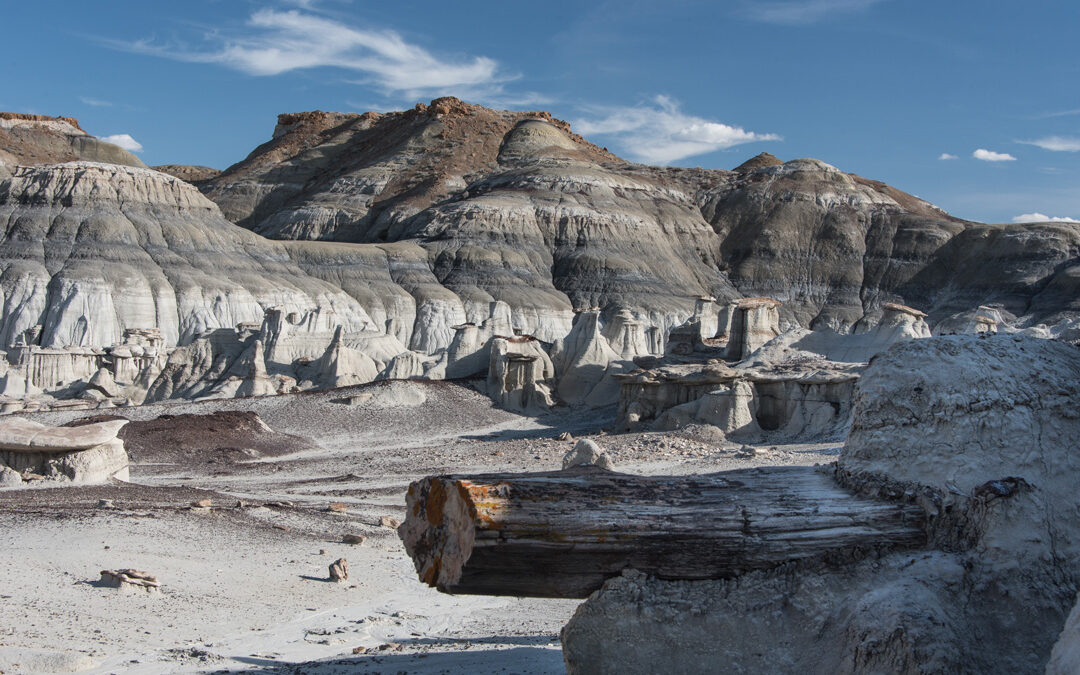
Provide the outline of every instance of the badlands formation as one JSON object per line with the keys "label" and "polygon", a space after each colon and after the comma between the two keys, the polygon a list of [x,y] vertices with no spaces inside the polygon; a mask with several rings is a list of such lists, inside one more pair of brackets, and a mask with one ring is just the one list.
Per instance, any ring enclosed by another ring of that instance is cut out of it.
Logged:
{"label": "badlands formation", "polygon": [[[0,429],[0,515],[5,535],[0,632],[0,672],[464,671],[559,672],[984,672],[1002,665],[1018,672],[1075,672],[1078,648],[1075,482],[1080,325],[1080,227],[1067,222],[995,225],[963,221],[916,197],[814,160],[759,155],[730,171],[642,166],[592,145],[548,113],[496,111],[445,97],[400,113],[284,113],[268,141],[225,171],[179,164],[148,168],[132,154],[86,135],[74,119],[0,113]],[[92,632],[117,620],[129,637]]]}

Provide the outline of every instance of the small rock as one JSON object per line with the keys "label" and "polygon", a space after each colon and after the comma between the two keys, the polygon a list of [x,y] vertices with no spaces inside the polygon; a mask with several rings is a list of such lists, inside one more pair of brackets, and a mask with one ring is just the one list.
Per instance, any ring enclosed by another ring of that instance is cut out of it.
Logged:
{"label": "small rock", "polygon": [[113,500],[109,499],[99,499],[97,506],[99,508],[105,508],[109,509],[114,508],[114,504]]}
{"label": "small rock", "polygon": [[558,436],[558,440],[568,442],[573,441],[574,437],[568,432],[564,432]]}
{"label": "small rock", "polygon": [[386,651],[390,650],[395,651],[402,651],[403,647],[401,644],[396,643],[392,642],[384,643],[377,648],[381,651]]}
{"label": "small rock", "polygon": [[564,470],[580,466],[596,466],[608,470],[614,470],[614,465],[612,461],[600,448],[594,441],[587,439],[581,439],[576,444],[573,449],[566,453],[563,459],[562,468]]}
{"label": "small rock", "polygon": [[366,541],[366,537],[362,535],[354,534],[347,534],[342,537],[342,542],[347,544],[358,545],[362,544]]}
{"label": "small rock", "polygon": [[102,584],[120,589],[122,591],[156,593],[160,591],[160,583],[157,578],[145,572],[132,569],[124,569],[120,570],[104,570],[100,572]]}
{"label": "small rock", "polygon": [[348,564],[346,558],[340,558],[329,566],[329,580],[337,582],[342,582],[348,579]]}
{"label": "small rock", "polygon": [[397,528],[400,524],[399,520],[393,517],[389,516],[380,516],[380,524],[382,527],[393,528]]}
{"label": "small rock", "polygon": [[240,509],[241,509],[245,508],[249,506],[249,503],[243,500],[238,500],[235,505],[235,508]]}
{"label": "small rock", "polygon": [[325,549],[320,549],[319,551],[319,555],[324,555],[328,554],[328,551]]}
{"label": "small rock", "polygon": [[347,510],[347,505],[342,502],[334,502],[329,505],[327,510],[331,512],[338,513],[345,513]]}
{"label": "small rock", "polygon": [[207,499],[203,499],[191,502],[191,506],[194,508],[210,508],[212,505],[212,500],[208,498]]}
{"label": "small rock", "polygon": [[757,450],[753,447],[749,445],[744,445],[735,453],[735,457],[740,458],[753,458],[759,454]]}

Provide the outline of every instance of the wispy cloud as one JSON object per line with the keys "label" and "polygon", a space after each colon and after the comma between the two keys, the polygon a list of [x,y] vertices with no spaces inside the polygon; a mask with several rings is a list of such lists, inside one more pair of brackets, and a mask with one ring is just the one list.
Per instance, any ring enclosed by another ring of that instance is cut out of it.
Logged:
{"label": "wispy cloud", "polygon": [[1080,108],[1056,111],[1045,113],[1035,116],[1035,119],[1044,119],[1069,116],[1080,115]]}
{"label": "wispy cloud", "polygon": [[937,158],[942,161],[949,160],[954,160],[958,159],[958,156],[953,154],[947,153],[943,153]]}
{"label": "wispy cloud", "polygon": [[100,137],[99,140],[111,143],[131,152],[141,152],[144,147],[130,135],[125,133]]}
{"label": "wispy cloud", "polygon": [[992,162],[1015,161],[1017,158],[1007,153],[1001,153],[981,148],[975,150],[972,154],[973,158],[983,161]]}
{"label": "wispy cloud", "polygon": [[777,1],[754,2],[745,6],[745,13],[752,19],[769,23],[791,25],[810,24],[839,15],[864,11],[885,0],[783,0]]}
{"label": "wispy cloud", "polygon": [[611,136],[623,147],[632,159],[648,163],[665,164],[688,157],[757,141],[780,141],[782,137],[771,133],[762,134],[683,113],[677,102],[666,96],[656,96],[651,105],[594,108],[591,112],[600,116],[594,119],[578,119],[574,124],[576,131],[587,136]]}
{"label": "wispy cloud", "polygon": [[88,97],[79,97],[79,100],[86,105],[97,107],[110,107],[113,105],[111,102],[99,99]]}
{"label": "wispy cloud", "polygon": [[247,22],[248,34],[227,36],[214,34],[207,38],[211,44],[196,48],[180,45],[163,45],[145,40],[133,42],[105,41],[111,46],[133,52],[189,62],[219,64],[251,75],[262,76],[276,75],[295,70],[323,67],[335,67],[364,74],[363,82],[387,93],[398,93],[411,96],[449,91],[500,91],[500,84],[514,78],[501,72],[497,62],[486,57],[443,58],[405,40],[393,30],[360,29],[332,19],[295,10],[283,11],[264,9],[253,13]]}
{"label": "wispy cloud", "polygon": [[1080,152],[1080,137],[1064,136],[1048,136],[1043,138],[1029,141],[1016,141],[1020,143],[1036,146],[1046,150],[1062,152]]}
{"label": "wispy cloud", "polygon": [[1024,214],[1012,218],[1013,223],[1030,223],[1053,222],[1080,223],[1080,220],[1069,217],[1053,217],[1037,212]]}

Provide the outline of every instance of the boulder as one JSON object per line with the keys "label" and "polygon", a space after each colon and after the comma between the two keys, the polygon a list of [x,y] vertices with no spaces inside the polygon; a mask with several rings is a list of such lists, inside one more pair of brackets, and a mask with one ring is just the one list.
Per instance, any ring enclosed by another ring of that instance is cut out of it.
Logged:
{"label": "boulder", "polygon": [[[7,417],[0,420],[0,466],[6,465],[13,472],[38,474],[49,480],[83,483],[101,483],[112,479],[127,480],[129,460],[122,441],[116,436],[128,420],[113,420],[75,427],[51,427],[18,417]],[[7,482],[17,485],[8,475]]]}
{"label": "boulder", "polygon": [[0,465],[0,487],[17,487],[23,485],[23,480],[21,474],[13,469],[5,465]]}
{"label": "boulder", "polygon": [[329,581],[340,582],[348,581],[348,561],[344,558],[340,558],[329,565]]}
{"label": "boulder", "polygon": [[614,470],[614,464],[609,456],[605,454],[595,442],[589,439],[582,439],[577,441],[573,449],[567,452],[563,458],[562,465],[563,470],[584,466],[596,466],[608,470]]}
{"label": "boulder", "polygon": [[107,443],[115,439],[128,420],[113,420],[73,427],[53,427],[20,417],[9,416],[0,419],[0,450],[27,452],[42,452],[84,450]]}

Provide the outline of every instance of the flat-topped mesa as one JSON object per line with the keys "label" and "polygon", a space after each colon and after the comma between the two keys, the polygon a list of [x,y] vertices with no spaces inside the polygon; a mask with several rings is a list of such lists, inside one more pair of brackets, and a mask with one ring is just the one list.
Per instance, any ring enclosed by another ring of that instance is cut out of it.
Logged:
{"label": "flat-topped mesa", "polygon": [[72,117],[60,116],[52,116],[37,114],[10,112],[0,112],[0,120],[4,120],[16,122],[58,122],[69,125],[79,132],[86,133],[81,127],[77,119]]}
{"label": "flat-topped mesa", "polygon": [[205,166],[197,165],[189,165],[170,164],[166,165],[159,165],[151,167],[155,170],[175,177],[197,186],[210,179],[220,174],[220,170]]}
{"label": "flat-topped mesa", "polygon": [[731,319],[731,325],[726,353],[726,358],[734,360],[742,360],[780,334],[778,309],[782,303],[776,299],[764,297],[753,297],[737,300]]}
{"label": "flat-topped mesa", "polygon": [[0,112],[0,165],[32,165],[49,164],[73,161],[91,161],[130,166],[145,167],[142,161],[128,150],[90,135],[80,127],[78,120],[72,118],[9,112]]}

